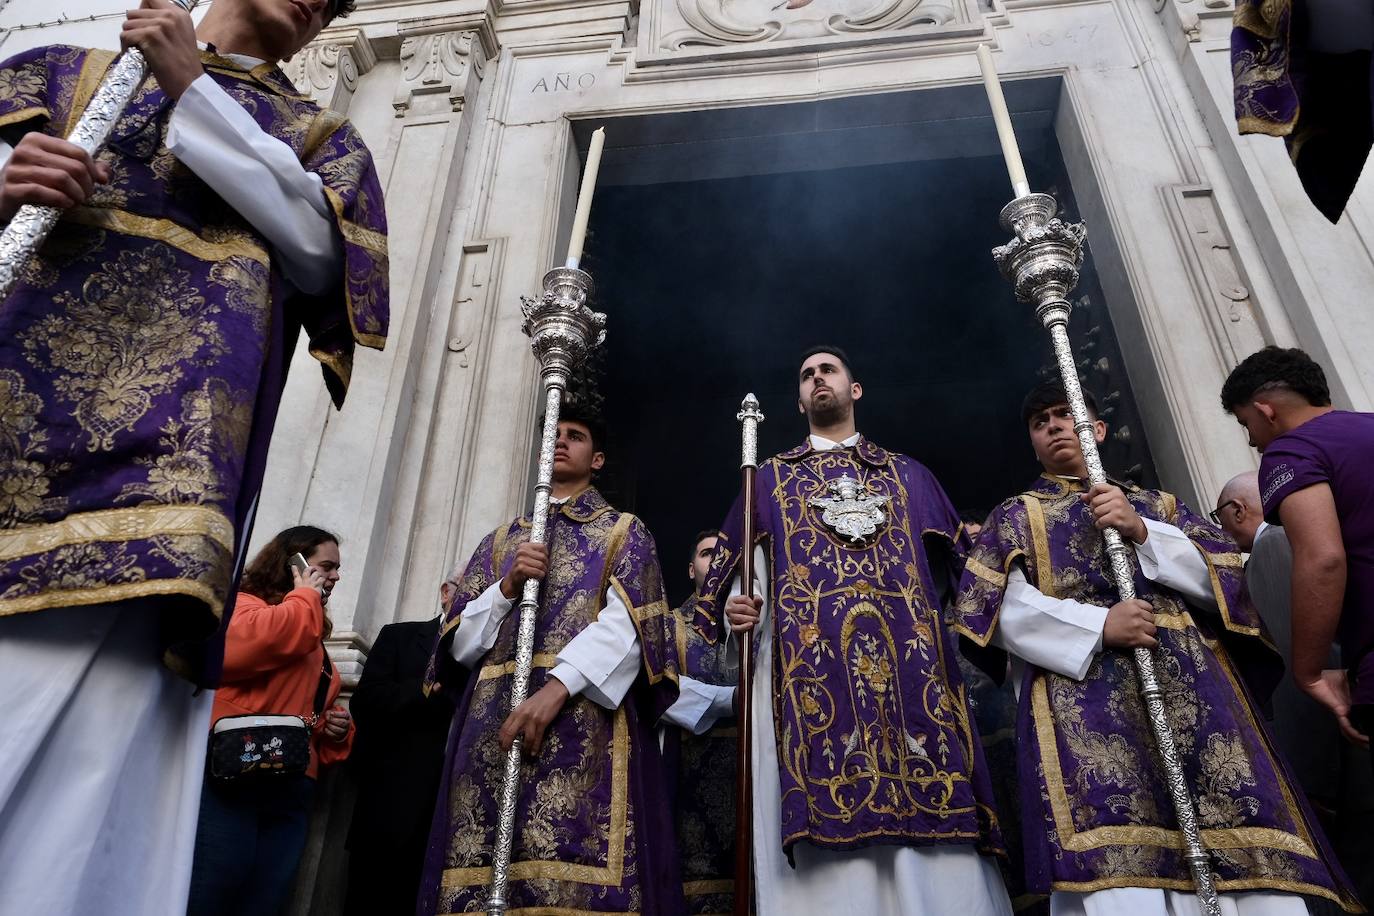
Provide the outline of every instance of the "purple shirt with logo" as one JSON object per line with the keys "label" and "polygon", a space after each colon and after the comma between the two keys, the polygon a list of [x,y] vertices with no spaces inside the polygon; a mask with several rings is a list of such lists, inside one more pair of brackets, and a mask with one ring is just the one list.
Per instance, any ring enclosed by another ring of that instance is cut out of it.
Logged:
{"label": "purple shirt with logo", "polygon": [[1279,506],[1288,495],[1315,484],[1328,483],[1333,493],[1347,558],[1347,583],[1338,634],[1343,660],[1355,682],[1352,688],[1354,703],[1374,704],[1374,466],[1374,414],[1334,411],[1313,419],[1273,440],[1263,454],[1260,471],[1260,489],[1266,520],[1279,525]]}

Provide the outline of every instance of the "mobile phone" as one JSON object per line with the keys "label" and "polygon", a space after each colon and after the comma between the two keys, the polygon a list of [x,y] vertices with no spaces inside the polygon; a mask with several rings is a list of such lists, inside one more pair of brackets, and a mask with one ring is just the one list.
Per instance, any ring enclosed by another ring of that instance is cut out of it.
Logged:
{"label": "mobile phone", "polygon": [[309,570],[309,563],[301,553],[297,552],[290,559],[290,564],[294,567],[304,576]]}

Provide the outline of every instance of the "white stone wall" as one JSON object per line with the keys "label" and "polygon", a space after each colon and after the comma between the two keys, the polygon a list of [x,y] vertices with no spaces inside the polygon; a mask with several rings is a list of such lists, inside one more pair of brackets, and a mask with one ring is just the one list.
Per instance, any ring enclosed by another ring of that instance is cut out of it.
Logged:
{"label": "white stone wall", "polygon": [[[674,0],[551,2],[361,0],[359,12],[325,33],[287,68],[300,85],[353,119],[375,153],[388,197],[392,266],[392,331],[386,352],[360,351],[348,404],[335,413],[308,355],[297,353],[275,437],[254,547],[285,525],[310,521],[341,533],[346,577],[334,601],[338,653],[347,668],[386,622],[430,616],[439,577],[489,529],[525,506],[535,401],[535,366],[519,329],[518,296],[535,290],[566,238],[579,166],[572,141],[573,120],[866,95],[977,82],[974,45],[989,41],[1004,79],[1059,77],[1064,86],[1055,124],[1161,476],[1183,494],[1208,502],[1226,476],[1256,461],[1239,431],[1215,404],[1221,381],[1234,361],[1266,342],[1304,346],[1328,367],[1341,406],[1374,408],[1374,321],[1374,189],[1367,175],[1339,226],[1329,226],[1306,201],[1279,140],[1237,137],[1231,112],[1228,49],[1230,4],[1221,0],[820,0],[775,12],[767,0]],[[55,41],[114,46],[124,2],[0,0],[0,54]],[[971,120],[992,153],[990,122],[981,101]]]}

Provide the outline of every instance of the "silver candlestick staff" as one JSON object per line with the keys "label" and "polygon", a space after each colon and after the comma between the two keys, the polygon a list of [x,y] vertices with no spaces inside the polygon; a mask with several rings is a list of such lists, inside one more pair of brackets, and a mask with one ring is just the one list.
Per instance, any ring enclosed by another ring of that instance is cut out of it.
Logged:
{"label": "silver candlestick staff", "polygon": [[[545,407],[529,543],[542,544],[546,540],[555,445],[562,402],[572,371],[583,362],[590,350],[604,341],[605,314],[592,311],[586,304],[593,287],[592,276],[574,266],[551,269],[543,278],[544,293],[539,299],[523,297],[524,331],[532,340],[532,349],[539,364]],[[499,799],[498,821],[492,857],[492,872],[487,905],[488,916],[503,916],[507,909],[509,876],[519,793],[523,736],[516,737],[506,757]],[[512,712],[526,699],[533,661],[535,629],[541,582],[532,578],[525,581],[521,596],[510,704]]]}
{"label": "silver candlestick staff", "polygon": [[[1035,304],[1037,317],[1050,333],[1053,349],[1087,467],[1090,486],[1107,481],[1095,438],[1093,422],[1087,411],[1067,330],[1071,306],[1066,296],[1078,281],[1086,232],[1083,223],[1066,223],[1056,217],[1057,203],[1051,195],[1038,193],[1021,195],[1001,210],[1001,225],[1016,236],[1005,245],[993,249],[992,256],[1002,274],[1013,283],[1018,300]],[[1220,916],[1221,912],[1207,850],[1203,843],[1194,804],[1167,717],[1153,651],[1135,647],[1133,654],[1143,699],[1175,813],[1184,841],[1184,855],[1192,874],[1196,893],[1205,916]],[[1135,598],[1132,553],[1117,530],[1108,527],[1103,534],[1114,580],[1122,600]]]}
{"label": "silver candlestick staff", "polygon": [[[93,156],[103,147],[110,132],[147,76],[149,67],[140,49],[130,48],[120,56],[106,74],[77,123],[65,139]],[[61,216],[62,211],[55,207],[26,204],[19,209],[0,235],[0,303],[8,297],[31,258],[37,253]],[[173,0],[190,13],[199,0]]]}

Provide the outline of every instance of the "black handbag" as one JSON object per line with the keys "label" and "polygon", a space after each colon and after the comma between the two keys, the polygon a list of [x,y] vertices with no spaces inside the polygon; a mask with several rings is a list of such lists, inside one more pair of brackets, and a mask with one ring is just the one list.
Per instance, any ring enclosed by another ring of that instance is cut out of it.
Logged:
{"label": "black handbag", "polygon": [[323,656],[320,679],[314,699],[314,710],[308,720],[298,716],[267,713],[221,717],[212,726],[208,758],[209,774],[218,780],[238,782],[266,777],[304,774],[309,766],[311,735],[321,716],[333,675],[332,665],[326,649]]}

